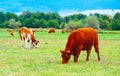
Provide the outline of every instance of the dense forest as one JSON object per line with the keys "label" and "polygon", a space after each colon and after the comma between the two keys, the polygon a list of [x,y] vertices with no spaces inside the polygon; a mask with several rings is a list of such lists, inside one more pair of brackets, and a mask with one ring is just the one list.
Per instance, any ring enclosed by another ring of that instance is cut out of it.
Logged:
{"label": "dense forest", "polygon": [[48,13],[40,12],[35,12],[25,11],[21,13],[23,14],[18,15],[14,13],[10,12],[7,12],[5,13],[1,11],[0,14],[0,28],[14,28],[12,29],[22,27],[41,28],[55,28],[59,29],[68,28],[68,27],[72,29],[74,29],[82,27],[92,27],[98,29],[115,30],[120,30],[120,13],[116,13],[113,17],[111,16],[106,15],[97,13],[93,14],[90,14],[89,16],[82,14],[74,14],[69,16],[63,17],[61,17],[58,13],[54,12],[46,12]]}

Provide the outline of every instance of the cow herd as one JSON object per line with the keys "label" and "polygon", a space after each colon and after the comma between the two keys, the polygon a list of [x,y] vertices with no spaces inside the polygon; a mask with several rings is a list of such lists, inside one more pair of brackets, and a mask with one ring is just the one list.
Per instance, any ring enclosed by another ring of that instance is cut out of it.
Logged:
{"label": "cow herd", "polygon": [[[62,64],[66,64],[69,60],[72,54],[74,58],[74,62],[78,62],[78,58],[81,52],[82,51],[86,50],[87,54],[86,59],[87,62],[89,59],[89,58],[91,51],[93,45],[95,49],[96,54],[97,52],[98,61],[100,61],[100,57],[99,44],[98,36],[96,30],[92,28],[79,28],[79,29],[71,31],[68,37],[68,39],[64,50],[60,50],[62,58]],[[23,42],[22,47],[28,48],[29,49],[34,47],[37,48],[38,46],[39,41],[37,40],[36,39],[34,33],[36,31],[30,28],[22,27],[23,28],[19,28],[18,30],[21,41]],[[53,28],[49,30],[48,33],[55,33],[55,29]],[[14,36],[14,34],[12,30],[8,30],[10,36]],[[24,47],[24,43],[25,41],[25,45]],[[63,30],[62,33],[64,33]]]}

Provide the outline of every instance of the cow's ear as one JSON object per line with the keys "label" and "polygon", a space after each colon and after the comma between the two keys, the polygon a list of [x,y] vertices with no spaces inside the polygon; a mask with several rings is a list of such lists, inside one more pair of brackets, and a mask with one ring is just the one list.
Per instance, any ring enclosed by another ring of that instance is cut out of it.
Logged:
{"label": "cow's ear", "polygon": [[61,53],[64,53],[62,52],[64,51],[60,50]]}
{"label": "cow's ear", "polygon": [[35,30],[32,31],[35,32]]}
{"label": "cow's ear", "polygon": [[39,41],[36,42],[39,43]]}

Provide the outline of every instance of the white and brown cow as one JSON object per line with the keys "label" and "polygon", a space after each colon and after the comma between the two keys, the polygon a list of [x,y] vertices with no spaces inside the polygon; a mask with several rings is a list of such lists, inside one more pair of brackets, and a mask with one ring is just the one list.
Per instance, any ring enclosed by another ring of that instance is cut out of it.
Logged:
{"label": "white and brown cow", "polygon": [[[23,42],[24,40],[26,44],[26,48],[38,47],[38,42],[40,42],[36,40],[34,36],[34,30],[30,28],[23,27],[18,29],[20,38]],[[24,45],[23,43],[22,47]]]}
{"label": "white and brown cow", "polygon": [[14,36],[13,30],[8,30],[9,34],[9,36]]}

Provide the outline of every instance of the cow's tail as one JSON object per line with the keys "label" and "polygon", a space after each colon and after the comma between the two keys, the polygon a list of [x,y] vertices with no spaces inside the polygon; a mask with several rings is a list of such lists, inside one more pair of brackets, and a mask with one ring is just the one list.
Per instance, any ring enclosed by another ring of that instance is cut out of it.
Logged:
{"label": "cow's tail", "polygon": [[97,53],[99,50],[99,45],[98,36],[96,32],[94,44],[95,50]]}
{"label": "cow's tail", "polygon": [[98,60],[100,61],[101,60],[100,55],[99,44],[98,37],[97,33],[96,33],[94,46],[95,48],[95,50],[98,56]]}

